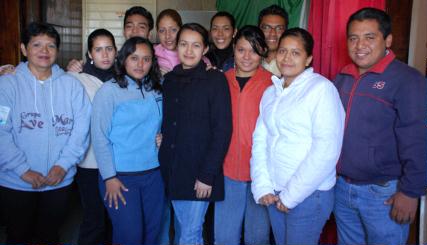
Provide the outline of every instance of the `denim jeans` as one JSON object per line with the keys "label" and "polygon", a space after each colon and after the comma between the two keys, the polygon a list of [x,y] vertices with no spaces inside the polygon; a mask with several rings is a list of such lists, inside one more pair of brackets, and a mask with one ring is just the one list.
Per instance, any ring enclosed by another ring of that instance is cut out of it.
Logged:
{"label": "denim jeans", "polygon": [[[157,239],[161,229],[161,221],[163,214],[165,198],[163,181],[161,177],[160,170],[156,170],[142,175],[118,175],[117,177],[129,191],[121,191],[126,201],[126,206],[119,200],[119,205],[117,210],[113,207],[108,207],[108,200],[103,202],[106,207],[112,223],[113,229],[113,244],[129,245],[140,244],[145,244],[149,245],[157,243]],[[104,181],[100,178],[99,184],[101,196],[105,195],[106,188]]]}
{"label": "denim jeans", "polygon": [[174,215],[174,234],[173,243],[170,241],[172,241],[172,237],[170,236],[171,214],[171,210],[172,206],[170,200],[166,199],[165,198],[165,203],[162,221],[161,227],[161,231],[160,233],[156,244],[161,245],[178,244],[179,238],[180,229],[179,226],[177,218],[176,220],[176,215]]}
{"label": "denim jeans", "polygon": [[314,244],[318,244],[321,232],[324,225],[330,216],[333,208],[334,196],[334,190],[332,189],[327,191],[316,191],[305,199],[305,200],[287,213],[282,212],[277,209],[275,205],[268,206],[268,210],[275,240],[277,245],[292,244],[303,244],[307,245]]}
{"label": "denim jeans", "polygon": [[176,200],[172,200],[172,205],[174,209],[175,215],[179,223],[181,230],[179,236],[179,240],[178,244],[184,244],[188,245],[203,244],[203,240],[202,236],[204,219],[209,203],[210,202],[204,201],[196,201]]}
{"label": "denim jeans", "polygon": [[224,178],[225,192],[225,201],[215,202],[215,214],[214,218],[215,228],[215,244],[220,245],[239,245],[241,240],[242,226],[244,221],[244,243],[254,245],[265,245],[269,244],[269,239],[270,227],[268,213],[266,207],[255,203],[251,190],[251,186],[250,182],[236,181],[226,177]]}
{"label": "denim jeans", "polygon": [[342,177],[338,177],[335,193],[336,197],[334,211],[338,233],[338,243],[341,244],[405,244],[408,237],[409,224],[401,225],[396,223],[390,217],[391,206],[383,203],[397,191],[397,180],[387,182],[382,185],[369,184],[367,185],[358,185],[347,183]]}

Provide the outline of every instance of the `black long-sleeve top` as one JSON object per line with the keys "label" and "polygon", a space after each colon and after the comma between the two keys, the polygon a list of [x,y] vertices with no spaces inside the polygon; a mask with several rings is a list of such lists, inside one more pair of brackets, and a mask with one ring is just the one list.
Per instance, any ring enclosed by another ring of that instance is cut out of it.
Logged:
{"label": "black long-sleeve top", "polygon": [[163,117],[162,130],[163,138],[159,153],[159,158],[162,174],[165,183],[167,196],[173,200],[198,200],[194,188],[196,179],[204,183],[212,186],[212,193],[211,197],[203,200],[210,201],[218,201],[224,199],[224,180],[222,166],[230,142],[232,129],[231,104],[230,95],[226,79],[223,74],[215,70],[206,71],[206,65],[201,61],[196,67],[189,69],[183,69],[181,65],[177,66],[165,76],[163,91]]}

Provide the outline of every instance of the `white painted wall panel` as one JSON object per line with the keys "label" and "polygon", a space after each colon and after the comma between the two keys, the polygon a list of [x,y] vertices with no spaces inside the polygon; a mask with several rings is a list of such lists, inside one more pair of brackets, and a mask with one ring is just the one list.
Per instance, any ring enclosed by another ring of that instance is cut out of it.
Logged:
{"label": "white painted wall panel", "polygon": [[123,20],[125,12],[127,9],[133,6],[143,6],[153,14],[154,19],[156,16],[156,0],[83,0],[83,58],[86,51],[87,36],[94,30],[100,28],[104,28],[112,32],[116,40],[116,44],[119,50],[125,40],[122,35],[123,31]]}

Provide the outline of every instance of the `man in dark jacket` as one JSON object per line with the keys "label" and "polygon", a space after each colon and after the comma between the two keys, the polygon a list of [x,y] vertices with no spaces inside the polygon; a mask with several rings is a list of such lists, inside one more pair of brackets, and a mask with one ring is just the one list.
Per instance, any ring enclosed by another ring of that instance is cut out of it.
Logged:
{"label": "man in dark jacket", "polygon": [[416,70],[397,60],[390,48],[392,41],[390,17],[383,11],[371,8],[366,8],[358,11],[351,16],[347,24],[347,39],[348,51],[353,63],[345,67],[336,78],[336,84],[346,111],[345,129],[341,156],[337,166],[338,179],[336,189],[335,213],[338,230],[339,244],[405,244],[408,236],[409,225],[415,218],[419,197],[425,194],[426,180],[425,82],[423,78]]}

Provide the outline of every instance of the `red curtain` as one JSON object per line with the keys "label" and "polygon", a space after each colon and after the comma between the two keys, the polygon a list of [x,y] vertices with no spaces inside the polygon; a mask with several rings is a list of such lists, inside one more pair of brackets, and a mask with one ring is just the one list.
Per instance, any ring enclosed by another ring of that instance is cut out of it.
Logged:
{"label": "red curtain", "polygon": [[346,23],[351,14],[360,9],[366,7],[372,7],[384,10],[385,6],[386,0],[311,0],[310,11],[308,25],[308,29],[313,36],[315,43],[313,53],[313,66],[315,71],[330,79],[334,79],[341,68],[350,62],[347,52],[346,43]]}

